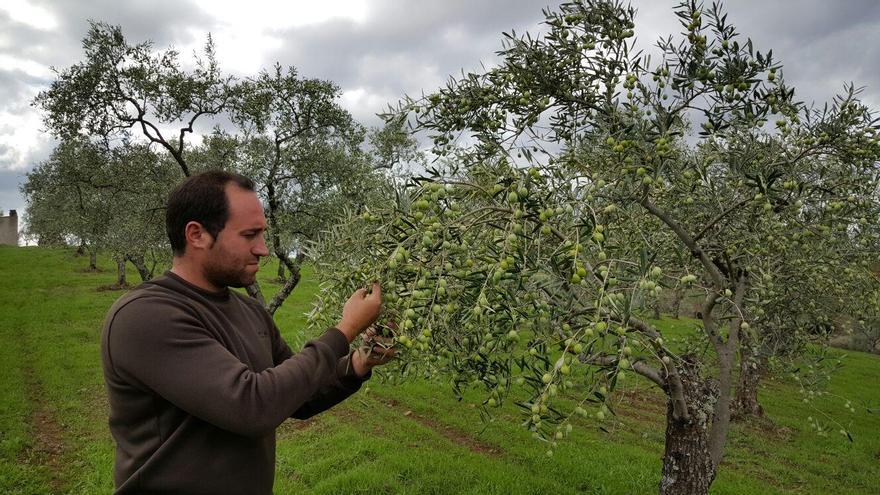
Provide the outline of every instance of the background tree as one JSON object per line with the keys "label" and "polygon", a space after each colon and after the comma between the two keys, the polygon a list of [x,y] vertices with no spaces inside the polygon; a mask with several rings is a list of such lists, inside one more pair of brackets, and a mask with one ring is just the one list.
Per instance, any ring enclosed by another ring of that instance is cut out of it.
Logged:
{"label": "background tree", "polygon": [[[48,90],[41,92],[33,103],[44,111],[44,122],[51,132],[61,137],[81,135],[94,139],[129,138],[136,132],[152,143],[166,150],[173,158],[185,176],[191,175],[186,158],[186,137],[194,132],[197,121],[220,115],[227,107],[234,93],[233,77],[222,75],[217,65],[213,43],[209,35],[202,55],[196,58],[194,70],[188,72],[181,68],[178,52],[172,49],[157,52],[150,41],[132,45],[125,39],[120,27],[93,21],[83,43],[86,60],[57,72],[57,77]],[[177,127],[176,136],[164,135],[162,129]]]}
{"label": "background tree", "polygon": [[[192,71],[183,68],[175,49],[156,50],[150,41],[133,45],[124,38],[120,27],[94,22],[83,41],[84,61],[59,71],[50,88],[37,96],[34,103],[44,111],[44,122],[51,132],[64,139],[87,139],[111,150],[133,143],[147,143],[144,153],[162,148],[185,176],[206,169],[220,168],[240,171],[256,179],[269,221],[269,244],[280,261],[279,275],[290,273],[284,285],[266,307],[273,314],[298,283],[300,260],[288,256],[319,228],[348,210],[360,208],[368,198],[374,197],[384,178],[372,170],[370,158],[361,150],[365,132],[337,102],[339,88],[330,81],[300,78],[294,69],[283,70],[280,66],[239,83],[219,70],[210,36]],[[125,210],[100,225],[114,227],[109,238],[121,264],[127,258],[136,264],[144,277],[153,273],[143,263],[145,252],[137,239],[153,239],[159,205],[151,204],[160,197],[149,185],[149,192],[140,197],[126,196]],[[139,150],[129,172],[120,171],[119,177],[131,177],[136,171],[165,180],[167,160],[152,159],[152,171],[134,166],[147,163]],[[187,144],[187,137],[208,119],[216,124],[199,145]],[[247,292],[263,302],[259,286],[255,284]],[[175,135],[162,134],[172,127]],[[126,164],[121,158],[113,164]]]}
{"label": "background tree", "polygon": [[[435,153],[454,157],[451,167],[430,171],[386,210],[370,211],[345,226],[332,229],[322,243],[320,267],[328,289],[312,316],[323,323],[338,316],[325,314],[353,288],[376,276],[383,280],[391,316],[401,319],[395,339],[419,354],[406,365],[451,372],[459,386],[477,381],[486,386],[488,409],[502,401],[512,386],[524,386],[529,398],[519,404],[528,417],[524,424],[550,443],[565,436],[571,416],[589,412],[600,421],[613,411],[613,389],[630,370],[658,386],[667,396],[666,442],[660,493],[707,493],[723,457],[741,340],[766,300],[760,283],[764,274],[775,280],[814,253],[795,248],[795,234],[832,238],[846,231],[855,243],[862,232],[853,218],[876,218],[878,139],[876,121],[851,90],[820,111],[798,104],[769,53],[756,52],[750,41],[741,39],[717,5],[706,11],[691,1],[677,7],[685,38],[660,40],[661,60],[653,65],[632,47],[634,9],[613,1],[578,1],[546,13],[547,34],[539,37],[507,35],[499,67],[451,80],[446,88],[420,101],[407,101],[401,110],[412,112],[416,128],[431,133]],[[689,286],[703,294],[698,337],[683,347],[673,346],[639,312],[667,287]],[[577,393],[576,407],[563,409],[556,396]],[[688,123],[699,122],[699,134]]]}
{"label": "background tree", "polygon": [[292,67],[285,71],[277,64],[273,71],[264,71],[255,78],[242,83],[233,119],[243,130],[239,152],[239,169],[257,182],[265,204],[270,248],[279,261],[279,278],[285,278],[284,267],[289,274],[283,286],[267,305],[267,309],[273,314],[300,281],[301,256],[291,257],[291,251],[298,246],[300,255],[302,242],[312,238],[318,229],[338,218],[346,208],[355,208],[367,199],[376,182],[371,169],[360,149],[364,136],[363,128],[337,103],[340,89],[330,81],[301,78]]}
{"label": "background tree", "polygon": [[37,238],[42,246],[45,239],[75,244],[86,250],[90,255],[89,270],[97,270],[96,257],[109,219],[110,209],[105,208],[98,190],[103,184],[101,174],[106,162],[106,155],[100,147],[80,137],[60,142],[48,160],[39,164],[29,172],[21,190],[27,202],[28,234]]}
{"label": "background tree", "polygon": [[[31,171],[22,189],[28,203],[29,232],[37,237],[58,236],[85,247],[91,254],[91,268],[95,269],[95,258],[99,250],[106,250],[117,261],[118,275],[117,285],[123,287],[127,285],[125,278],[125,263],[130,260],[138,270],[143,281],[151,278],[160,260],[168,260],[159,254],[168,248],[164,228],[164,209],[165,199],[178,174],[175,164],[169,161],[164,162],[144,145],[126,145],[109,149],[81,138],[62,141],[48,160]],[[146,259],[152,260],[148,269]]]}
{"label": "background tree", "polygon": [[103,239],[103,246],[112,253],[121,267],[129,261],[137,270],[141,280],[146,281],[153,277],[157,270],[170,265],[171,259],[165,227],[165,206],[168,194],[178,181],[179,173],[176,163],[166,156],[156,155],[149,145],[122,145],[111,150],[110,177],[115,183],[116,192],[112,207],[113,213],[108,223],[106,233]]}
{"label": "background tree", "polygon": [[418,142],[408,129],[405,115],[398,115],[390,118],[384,126],[371,129],[368,138],[370,144],[372,148],[373,166],[377,169],[386,169],[391,177],[405,183],[412,176],[413,166],[420,171],[425,169],[427,165],[427,159],[424,153],[419,150]]}

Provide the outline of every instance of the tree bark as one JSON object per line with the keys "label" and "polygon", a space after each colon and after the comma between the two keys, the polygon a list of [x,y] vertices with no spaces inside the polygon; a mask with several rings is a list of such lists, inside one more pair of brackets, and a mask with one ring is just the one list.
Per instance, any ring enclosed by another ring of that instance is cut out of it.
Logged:
{"label": "tree bark", "polygon": [[265,307],[266,303],[259,284],[256,280],[253,284],[247,286],[246,290],[249,296],[255,299],[262,305]]}
{"label": "tree bark", "polygon": [[718,376],[716,400],[714,405],[711,428],[709,434],[709,449],[712,461],[715,466],[720,465],[723,455],[730,423],[731,407],[733,389],[732,372],[736,354],[736,350],[726,346],[726,350],[718,354]]}
{"label": "tree bark", "polygon": [[[300,253],[295,260],[291,260],[281,243],[276,215],[278,208],[278,201],[274,185],[270,180],[266,188],[268,208],[266,213],[269,226],[269,232],[272,250],[279,261],[279,279],[285,267],[290,276],[284,281],[283,286],[267,305],[262,297],[259,299],[264,305],[269,313],[273,315],[276,310],[281,306],[300,281],[300,269],[301,263],[304,258]],[[271,176],[274,176],[280,162],[280,152],[279,143],[276,139],[276,151],[275,164]]]}
{"label": "tree bark", "polygon": [[152,278],[151,270],[147,269],[144,259],[143,255],[127,255],[126,258],[129,261],[135,266],[139,274],[142,281],[145,282]]}
{"label": "tree bark", "polygon": [[763,408],[758,401],[758,386],[763,373],[767,365],[766,359],[764,359],[756,352],[744,349],[744,356],[741,357],[739,381],[732,410],[732,415],[734,419],[744,419],[750,417],[762,417],[764,414]]}
{"label": "tree bark", "polygon": [[675,319],[679,319],[680,315],[681,305],[684,298],[684,291],[680,290],[674,290],[673,293],[673,299],[671,305],[671,316]]}
{"label": "tree bark", "polygon": [[89,270],[93,271],[97,271],[98,270],[97,263],[97,258],[96,251],[97,250],[93,249],[89,251],[90,259]]}
{"label": "tree bark", "polygon": [[117,286],[121,288],[127,286],[126,277],[126,261],[124,257],[122,257],[117,259]]}
{"label": "tree bark", "polygon": [[301,276],[300,269],[301,265],[298,261],[293,267],[289,276],[282,287],[269,303],[266,310],[272,315],[273,315],[299,283]]}
{"label": "tree bark", "polygon": [[716,467],[711,458],[709,446],[709,415],[705,410],[706,405],[711,403],[714,392],[709,382],[700,376],[698,367],[688,356],[684,356],[678,369],[682,391],[690,413],[684,416],[675,413],[674,402],[671,397],[667,399],[667,423],[662,475],[659,487],[659,495],[702,495],[707,494],[716,472]]}
{"label": "tree bark", "polygon": [[278,280],[281,282],[286,282],[286,278],[285,265],[279,260],[278,270],[277,272]]}

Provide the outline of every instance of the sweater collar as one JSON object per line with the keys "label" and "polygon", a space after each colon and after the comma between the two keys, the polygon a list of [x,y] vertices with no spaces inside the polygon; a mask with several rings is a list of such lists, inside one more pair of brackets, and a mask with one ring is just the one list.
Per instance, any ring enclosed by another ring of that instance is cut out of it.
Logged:
{"label": "sweater collar", "polygon": [[210,291],[192,284],[178,275],[169,270],[164,273],[167,278],[179,283],[188,289],[212,301],[223,302],[229,300],[230,294],[230,290],[228,287],[224,288],[219,291]]}

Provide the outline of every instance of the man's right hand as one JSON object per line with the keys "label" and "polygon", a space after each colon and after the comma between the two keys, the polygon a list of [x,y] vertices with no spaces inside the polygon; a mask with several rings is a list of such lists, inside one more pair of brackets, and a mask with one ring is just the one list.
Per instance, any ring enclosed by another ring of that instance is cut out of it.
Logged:
{"label": "man's right hand", "polygon": [[344,305],[341,320],[336,326],[346,337],[350,343],[362,332],[376,321],[380,313],[381,307],[381,290],[379,282],[374,282],[372,292],[367,294],[366,289],[360,289],[355,292]]}

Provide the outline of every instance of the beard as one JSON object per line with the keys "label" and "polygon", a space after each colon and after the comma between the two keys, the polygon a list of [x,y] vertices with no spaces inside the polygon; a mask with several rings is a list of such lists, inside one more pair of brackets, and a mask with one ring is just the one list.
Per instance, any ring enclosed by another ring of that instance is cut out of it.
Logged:
{"label": "beard", "polygon": [[256,272],[249,272],[248,260],[242,260],[238,259],[215,244],[212,248],[213,254],[203,265],[204,275],[208,282],[217,287],[230,287],[239,288],[248,286],[252,284],[256,281]]}

